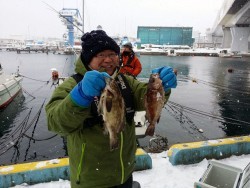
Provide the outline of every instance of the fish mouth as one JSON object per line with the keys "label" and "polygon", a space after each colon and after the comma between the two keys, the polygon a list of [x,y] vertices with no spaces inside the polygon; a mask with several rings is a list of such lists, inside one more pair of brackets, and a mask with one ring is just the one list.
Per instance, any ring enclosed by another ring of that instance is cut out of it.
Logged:
{"label": "fish mouth", "polygon": [[150,83],[151,84],[151,88],[155,90],[159,89],[160,88],[162,84],[162,80],[159,78],[159,74],[157,72],[156,74],[152,74],[151,77],[149,84]]}
{"label": "fish mouth", "polygon": [[160,78],[160,77],[159,73],[153,73],[151,76],[154,78]]}

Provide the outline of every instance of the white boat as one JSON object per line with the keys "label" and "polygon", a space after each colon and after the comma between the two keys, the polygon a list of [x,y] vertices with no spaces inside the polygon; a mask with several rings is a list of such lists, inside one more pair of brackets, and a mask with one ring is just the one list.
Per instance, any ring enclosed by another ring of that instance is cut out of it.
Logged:
{"label": "white boat", "polygon": [[242,58],[244,56],[240,55],[232,55],[232,58]]}
{"label": "white boat", "polygon": [[81,45],[74,45],[73,47],[69,46],[64,49],[64,53],[65,55],[69,55],[80,54],[81,53],[81,49],[82,49]]}
{"label": "white boat", "polygon": [[238,52],[232,52],[232,57],[235,58],[242,58],[242,55]]}
{"label": "white boat", "polygon": [[53,54],[64,55],[69,55],[80,54],[81,52],[81,45],[74,45],[73,47],[69,46],[65,47],[63,47],[56,49],[53,50]]}
{"label": "white boat", "polygon": [[17,73],[18,74],[14,74],[8,75],[10,74],[5,74],[2,69],[1,64],[0,65],[0,109],[5,108],[17,95],[21,90],[21,82],[23,78]]}
{"label": "white boat", "polygon": [[218,55],[219,55],[219,57],[227,58],[231,58],[232,56],[232,55],[230,52],[229,54],[227,50],[223,50],[221,51],[220,51]]}
{"label": "white boat", "polygon": [[239,52],[228,52],[228,50],[221,50],[219,53],[219,57],[230,58],[242,58],[242,56],[243,55],[239,54]]}

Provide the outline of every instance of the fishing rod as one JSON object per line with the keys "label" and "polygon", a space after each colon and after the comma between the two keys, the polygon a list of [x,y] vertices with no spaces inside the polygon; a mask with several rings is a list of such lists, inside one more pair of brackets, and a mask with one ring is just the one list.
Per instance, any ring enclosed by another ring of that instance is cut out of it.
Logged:
{"label": "fishing rod", "polygon": [[47,81],[43,80],[35,79],[21,74],[19,74],[20,76],[34,81],[43,82],[48,83],[49,81],[48,79]]}

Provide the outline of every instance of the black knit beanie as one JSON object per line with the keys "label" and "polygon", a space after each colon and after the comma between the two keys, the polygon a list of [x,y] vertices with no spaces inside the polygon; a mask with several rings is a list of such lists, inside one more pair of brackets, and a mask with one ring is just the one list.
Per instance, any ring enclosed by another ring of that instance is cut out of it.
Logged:
{"label": "black knit beanie", "polygon": [[81,59],[84,64],[84,65],[88,65],[94,56],[100,52],[106,50],[112,50],[116,53],[118,54],[120,53],[120,49],[116,42],[110,37],[107,35],[105,31],[101,30],[93,30],[93,31],[85,33],[81,38],[82,42],[82,46]]}

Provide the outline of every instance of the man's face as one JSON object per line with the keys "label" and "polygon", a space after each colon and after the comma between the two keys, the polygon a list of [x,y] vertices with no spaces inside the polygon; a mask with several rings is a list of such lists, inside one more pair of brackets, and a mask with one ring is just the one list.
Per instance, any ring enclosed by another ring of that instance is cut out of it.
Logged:
{"label": "man's face", "polygon": [[119,59],[118,54],[111,50],[104,50],[93,57],[89,65],[91,69],[101,71],[99,70],[104,70],[106,72],[110,75],[112,75],[114,72],[117,66],[119,66]]}

